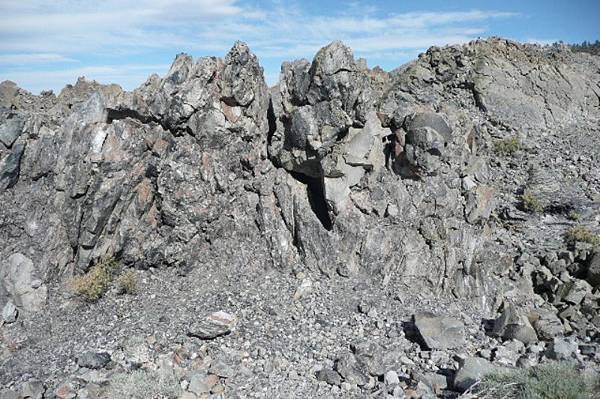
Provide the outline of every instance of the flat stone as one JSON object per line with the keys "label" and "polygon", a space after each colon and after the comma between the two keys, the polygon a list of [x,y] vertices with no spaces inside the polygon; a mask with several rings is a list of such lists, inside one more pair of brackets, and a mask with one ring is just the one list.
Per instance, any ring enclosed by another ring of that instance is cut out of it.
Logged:
{"label": "flat stone", "polygon": [[38,311],[45,305],[47,297],[47,287],[38,285],[35,289],[33,282],[38,279],[35,276],[36,271],[32,260],[20,253],[15,253],[8,258],[5,262],[0,263],[0,282],[4,288],[10,295],[15,306],[26,311]]}
{"label": "flat stone", "polygon": [[384,378],[384,382],[388,385],[392,385],[401,383],[397,373],[392,370],[390,370],[385,373]]}
{"label": "flat stone", "polygon": [[550,359],[562,361],[572,360],[576,358],[578,349],[577,343],[564,338],[554,338],[548,347],[547,355]]}
{"label": "flat stone", "polygon": [[317,380],[326,382],[330,385],[340,386],[342,382],[341,377],[339,373],[333,370],[329,369],[324,369],[320,370],[315,373]]}
{"label": "flat stone", "polygon": [[233,315],[222,311],[218,311],[195,323],[189,328],[188,335],[206,340],[210,340],[230,333],[234,328],[237,322],[237,318]]}
{"label": "flat stone", "polygon": [[585,296],[592,291],[592,287],[589,283],[584,280],[577,279],[567,284],[571,284],[567,294],[563,298],[565,301],[576,305],[581,303]]}
{"label": "flat stone", "polygon": [[77,357],[77,362],[80,367],[91,369],[100,369],[104,367],[109,363],[111,359],[110,354],[103,352],[85,352]]}
{"label": "flat stone", "polygon": [[3,123],[0,123],[0,141],[7,147],[11,147],[18,137],[19,137],[23,130],[24,125],[24,121],[22,116],[15,114],[9,114],[10,119],[6,119]]}
{"label": "flat stone", "polygon": [[212,374],[208,375],[201,373],[195,373],[190,379],[190,383],[188,389],[190,391],[197,395],[205,394],[210,393],[211,389],[219,382],[219,376]]}
{"label": "flat stone", "polygon": [[427,349],[431,350],[436,349],[450,349],[460,347],[465,344],[464,329],[464,325],[460,320],[447,316],[437,316],[430,313],[421,313],[414,316],[414,324],[421,338]]}
{"label": "flat stone", "polygon": [[224,378],[231,378],[237,375],[236,370],[233,366],[221,359],[217,359],[210,365],[209,372]]}
{"label": "flat stone", "polygon": [[463,360],[459,369],[454,378],[454,388],[459,391],[463,392],[470,388],[474,384],[479,381],[484,377],[495,372],[497,368],[493,366],[490,362],[482,358],[470,357]]}
{"label": "flat stone", "polygon": [[6,323],[13,323],[17,320],[18,312],[16,306],[10,301],[8,302],[7,302],[3,308],[2,313],[2,320]]}
{"label": "flat stone", "polygon": [[350,354],[345,354],[338,358],[335,362],[334,369],[343,377],[345,382],[360,386],[366,385],[369,381],[369,376],[365,373],[357,362],[354,356]]}
{"label": "flat stone", "polygon": [[21,397],[28,399],[43,399],[46,390],[42,382],[38,380],[29,380],[22,385],[21,390]]}

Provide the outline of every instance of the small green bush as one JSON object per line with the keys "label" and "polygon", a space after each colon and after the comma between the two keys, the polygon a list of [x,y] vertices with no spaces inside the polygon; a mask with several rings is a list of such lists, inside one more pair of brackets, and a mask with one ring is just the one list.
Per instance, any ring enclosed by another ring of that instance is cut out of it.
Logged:
{"label": "small green bush", "polygon": [[106,258],[95,265],[85,274],[74,278],[72,281],[73,288],[76,294],[91,302],[99,300],[110,287],[119,264],[112,258]]}
{"label": "small green bush", "polygon": [[523,209],[528,212],[535,213],[540,213],[544,211],[544,207],[542,205],[540,201],[535,195],[531,193],[526,191],[521,197],[522,205]]}
{"label": "small green bush", "polygon": [[521,144],[518,137],[508,137],[494,143],[494,148],[495,152],[502,155],[511,155],[521,149]]}
{"label": "small green bush", "polygon": [[600,245],[600,236],[592,231],[588,228],[579,224],[578,226],[573,227],[565,232],[564,237],[567,244],[573,245],[577,242],[581,242],[588,243],[594,245]]}
{"label": "small green bush", "polygon": [[504,398],[527,399],[588,399],[599,398],[598,393],[600,378],[596,375],[587,374],[577,370],[575,366],[567,363],[550,363],[526,369],[512,370],[505,373],[494,374],[484,378],[478,386],[473,389],[479,398],[497,399]]}
{"label": "small green bush", "polygon": [[116,280],[117,289],[119,293],[124,294],[135,294],[137,291],[137,280],[136,275],[134,271],[130,270],[130,271],[125,272],[119,276]]}

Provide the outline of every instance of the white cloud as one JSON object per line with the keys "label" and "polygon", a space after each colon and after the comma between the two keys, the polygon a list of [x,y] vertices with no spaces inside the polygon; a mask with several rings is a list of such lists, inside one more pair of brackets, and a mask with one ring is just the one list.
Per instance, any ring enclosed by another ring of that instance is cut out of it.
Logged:
{"label": "white cloud", "polygon": [[71,58],[66,57],[59,54],[49,53],[27,53],[25,54],[0,54],[0,64],[15,64],[38,63],[46,63],[69,62],[75,62],[75,60]]}
{"label": "white cloud", "polygon": [[[0,81],[14,75],[22,78],[18,82],[28,88],[38,87],[43,79],[38,73],[48,73],[48,82],[58,82],[62,77],[71,79],[74,70],[66,66],[59,72],[42,72],[38,66],[44,63],[58,64],[75,60],[83,66],[122,63],[164,62],[167,51],[170,57],[183,50],[202,55],[221,55],[227,51],[235,40],[245,40],[270,68],[266,72],[271,78],[279,72],[272,65],[287,59],[311,58],[318,49],[332,40],[342,40],[354,48],[357,56],[381,60],[402,55],[413,55],[431,45],[462,43],[473,39],[488,31],[486,26],[492,19],[516,17],[515,13],[475,10],[448,12],[434,12],[384,13],[376,7],[359,1],[351,2],[327,15],[308,14],[302,2],[273,0],[259,9],[254,0],[107,0],[100,2],[92,0],[34,0],[0,1]],[[116,68],[116,70],[104,70],[102,76],[132,89],[145,79],[139,79],[132,85],[133,79],[123,76],[124,72],[135,73],[129,68]],[[3,69],[3,64],[30,64],[31,75],[25,70]]]}
{"label": "white cloud", "polygon": [[523,41],[526,43],[536,44],[543,45],[550,45],[559,41],[555,39],[548,39],[532,38],[528,38]]}

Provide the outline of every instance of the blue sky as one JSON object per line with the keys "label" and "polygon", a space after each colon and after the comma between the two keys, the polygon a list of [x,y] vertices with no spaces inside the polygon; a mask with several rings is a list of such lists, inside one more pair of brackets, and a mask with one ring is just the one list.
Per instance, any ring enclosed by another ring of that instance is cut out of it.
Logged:
{"label": "blue sky", "polygon": [[600,39],[600,1],[527,1],[523,0],[479,1],[374,1],[308,0],[302,1],[258,0],[0,0],[0,81],[8,79],[35,93],[47,88],[58,92],[66,83],[74,83],[79,75],[105,83],[118,83],[128,90],[137,87],[152,73],[165,74],[177,53],[185,52],[196,57],[208,55],[224,56],[235,40],[244,40],[260,58],[268,83],[273,84],[277,81],[282,61],[304,58],[311,59],[319,48],[333,40],[340,39],[352,47],[356,56],[367,58],[370,67],[377,65],[390,70],[414,58],[429,46],[462,43],[480,37],[501,36],[521,41],[548,43],[559,40],[574,42]]}

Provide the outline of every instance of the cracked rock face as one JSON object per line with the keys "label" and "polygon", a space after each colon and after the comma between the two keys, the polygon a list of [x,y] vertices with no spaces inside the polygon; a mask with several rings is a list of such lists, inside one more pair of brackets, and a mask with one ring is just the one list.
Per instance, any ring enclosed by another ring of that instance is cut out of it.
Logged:
{"label": "cracked rock face", "polygon": [[[577,73],[584,65],[565,66],[531,50],[502,41],[476,43],[466,50],[434,48],[403,70],[388,74],[378,69],[371,70],[339,41],[320,49],[312,62],[300,61],[283,64],[280,83],[268,91],[258,61],[245,44],[236,43],[224,59],[211,57],[195,60],[184,54],[178,55],[165,78],[153,76],[133,93],[80,80],[57,96],[36,99],[41,109],[19,107],[19,91],[5,82],[2,100],[13,108],[2,110],[0,177],[4,204],[4,258],[30,247],[42,278],[72,270],[86,270],[101,258],[114,255],[129,265],[144,267],[162,265],[193,266],[211,259],[221,264],[242,264],[250,268],[271,264],[286,268],[302,266],[344,276],[364,271],[466,295],[480,295],[485,284],[485,256],[495,245],[492,231],[484,226],[497,204],[484,157],[477,154],[484,132],[477,120],[483,109],[493,121],[519,129],[568,121],[567,114],[588,114],[594,106],[596,85],[586,83],[593,75]],[[551,93],[548,104],[535,105],[540,91]],[[463,95],[468,95],[473,108],[464,107]],[[512,96],[516,85],[527,88]],[[521,62],[506,64],[514,56]]]}
{"label": "cracked rock face", "polygon": [[[283,366],[289,361],[334,390],[314,396],[310,385],[294,384],[298,397],[364,396],[380,388],[399,395],[404,388],[430,392],[449,389],[444,376],[432,372],[425,363],[458,371],[453,357],[464,347],[463,366],[455,377],[454,388],[461,390],[498,365],[536,364],[544,356],[545,345],[567,334],[587,342],[597,339],[600,271],[598,247],[590,237],[599,232],[600,64],[597,57],[571,53],[567,48],[524,45],[497,38],[442,48],[432,47],[417,59],[391,72],[369,67],[340,41],[322,48],[313,59],[283,63],[279,83],[268,89],[257,57],[240,41],[222,58],[178,55],[164,78],[154,75],[133,92],[80,79],[57,95],[47,92],[35,97],[8,81],[0,84],[0,303],[15,334],[35,316],[44,326],[56,302],[73,300],[63,292],[70,279],[109,257],[145,276],[143,285],[158,284],[154,272],[174,283],[145,298],[167,308],[184,340],[203,338],[207,348],[227,340],[242,353],[255,343],[294,352],[296,343],[277,332],[293,330],[307,347],[315,348],[328,337],[344,336],[344,343],[327,341],[337,352],[313,355],[323,361],[316,370],[296,358],[274,360],[257,348],[261,370],[292,376]],[[175,362],[195,361],[194,390],[222,393],[226,378],[231,385],[253,380],[228,363],[178,355]],[[426,355],[397,331],[406,298],[414,300],[410,312],[430,354]],[[436,307],[441,298],[479,309],[478,319],[446,314]],[[125,364],[151,364],[151,344],[141,340]],[[201,319],[195,327],[176,318],[189,311],[196,315],[222,308],[226,319]],[[0,368],[1,383],[27,371],[13,360]],[[377,296],[375,307],[356,317],[354,298]],[[169,324],[169,316],[140,313],[141,325]],[[108,329],[121,310],[107,308],[97,316]],[[571,227],[587,228],[588,239],[565,239]],[[567,357],[592,359],[596,347],[591,344]],[[80,380],[66,380],[58,389],[74,395]],[[497,321],[487,333],[478,321],[483,318]],[[187,307],[204,297],[202,312]],[[363,336],[374,328],[380,343]],[[57,336],[69,336],[60,319]],[[355,335],[369,342],[350,346]],[[486,343],[483,350],[471,341],[476,339]],[[413,388],[399,386],[412,378]],[[53,354],[41,361],[55,364]],[[11,348],[23,342],[14,338]]]}

